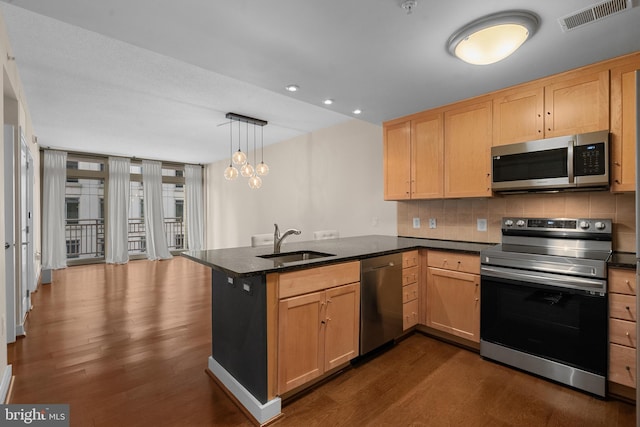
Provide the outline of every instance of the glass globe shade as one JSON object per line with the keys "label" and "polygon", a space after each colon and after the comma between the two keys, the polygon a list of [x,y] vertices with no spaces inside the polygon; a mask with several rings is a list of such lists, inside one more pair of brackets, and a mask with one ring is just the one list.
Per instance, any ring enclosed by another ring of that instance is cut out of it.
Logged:
{"label": "glass globe shade", "polygon": [[258,166],[257,164],[256,171],[257,175],[259,175],[263,176],[268,174],[269,173],[269,169],[268,165],[263,162],[261,162]]}
{"label": "glass globe shade", "polygon": [[254,189],[258,189],[261,187],[262,183],[262,181],[260,177],[256,175],[253,175],[249,180],[249,184],[250,188]]}
{"label": "glass globe shade", "polygon": [[225,168],[224,175],[225,179],[229,180],[233,180],[237,178],[238,174],[238,170],[230,164],[226,169]]}
{"label": "glass globe shade", "polygon": [[246,163],[247,159],[246,154],[239,149],[233,155],[232,160],[233,158],[233,163],[237,164],[238,165],[243,165]]}
{"label": "glass globe shade", "polygon": [[529,36],[529,32],[527,28],[521,25],[515,24],[505,24],[486,28],[476,32],[463,39],[455,48],[455,54],[464,61],[476,65],[485,65],[495,63],[509,56],[523,44]]}
{"label": "glass globe shade", "polygon": [[252,177],[250,176],[254,175],[254,169],[249,163],[245,163],[240,170],[240,174],[244,177]]}

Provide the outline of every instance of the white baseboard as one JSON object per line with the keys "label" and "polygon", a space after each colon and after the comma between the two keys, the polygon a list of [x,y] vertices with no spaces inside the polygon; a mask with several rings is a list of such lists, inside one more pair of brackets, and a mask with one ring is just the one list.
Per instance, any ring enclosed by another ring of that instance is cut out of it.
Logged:
{"label": "white baseboard", "polygon": [[5,368],[0,382],[0,402],[5,403],[7,399],[12,376],[12,365],[8,364]]}
{"label": "white baseboard", "polygon": [[281,414],[281,399],[277,397],[263,404],[258,401],[254,396],[214,359],[210,356],[208,360],[208,368],[215,376],[236,398],[255,419],[261,425]]}
{"label": "white baseboard", "polygon": [[15,329],[16,333],[16,337],[21,337],[26,336],[26,331],[24,325],[24,323],[18,325],[17,324]]}

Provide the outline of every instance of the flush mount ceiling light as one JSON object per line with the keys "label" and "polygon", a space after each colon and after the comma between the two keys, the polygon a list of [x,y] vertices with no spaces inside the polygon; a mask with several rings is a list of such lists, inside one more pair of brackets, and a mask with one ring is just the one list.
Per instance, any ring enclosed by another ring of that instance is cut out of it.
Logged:
{"label": "flush mount ceiling light", "polygon": [[466,25],[451,36],[448,42],[448,49],[451,54],[468,63],[476,65],[485,65],[497,62],[512,54],[529,38],[535,33],[539,23],[538,17],[531,12],[518,10],[495,13],[478,19]]}
{"label": "flush mount ceiling light", "polygon": [[331,99],[326,99],[322,102],[324,103],[322,104],[329,105],[333,104],[334,101]]}
{"label": "flush mount ceiling light", "polygon": [[290,84],[292,85],[289,85],[285,86],[285,90],[286,90],[290,92],[296,92],[300,89],[298,85]]}

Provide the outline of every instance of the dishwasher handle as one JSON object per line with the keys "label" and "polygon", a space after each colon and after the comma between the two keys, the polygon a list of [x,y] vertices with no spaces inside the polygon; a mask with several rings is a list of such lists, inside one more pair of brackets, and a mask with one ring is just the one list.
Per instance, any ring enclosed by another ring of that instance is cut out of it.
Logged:
{"label": "dishwasher handle", "polygon": [[396,267],[396,263],[392,261],[386,264],[380,265],[371,266],[363,267],[362,270],[363,273],[376,271],[385,269],[390,268]]}

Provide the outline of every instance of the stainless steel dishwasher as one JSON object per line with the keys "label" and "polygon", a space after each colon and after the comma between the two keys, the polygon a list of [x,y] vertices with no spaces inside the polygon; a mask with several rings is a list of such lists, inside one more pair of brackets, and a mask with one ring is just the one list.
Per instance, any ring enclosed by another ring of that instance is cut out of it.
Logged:
{"label": "stainless steel dishwasher", "polygon": [[402,254],[400,253],[361,260],[361,305],[360,328],[360,354],[363,355],[400,336],[403,328],[402,315]]}

